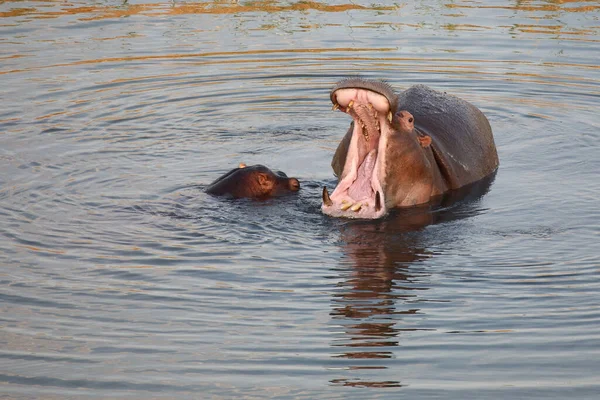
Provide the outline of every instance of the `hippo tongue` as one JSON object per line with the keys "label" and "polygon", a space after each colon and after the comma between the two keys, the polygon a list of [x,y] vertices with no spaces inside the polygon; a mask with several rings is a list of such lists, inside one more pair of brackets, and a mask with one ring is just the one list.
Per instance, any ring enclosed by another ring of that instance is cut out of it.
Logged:
{"label": "hippo tongue", "polygon": [[363,162],[360,166],[357,172],[357,177],[348,190],[348,195],[355,200],[361,200],[372,195],[371,179],[377,156],[377,149],[372,149],[365,158]]}

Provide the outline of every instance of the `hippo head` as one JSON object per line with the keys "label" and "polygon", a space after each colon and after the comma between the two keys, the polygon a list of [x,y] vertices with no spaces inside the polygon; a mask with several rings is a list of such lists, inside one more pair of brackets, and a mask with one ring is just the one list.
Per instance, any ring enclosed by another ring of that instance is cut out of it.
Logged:
{"label": "hippo head", "polygon": [[298,191],[300,187],[299,181],[295,178],[288,178],[286,174],[280,171],[273,172],[268,168],[262,165],[257,165],[247,166],[241,163],[240,166],[230,171],[209,185],[207,189],[208,193],[214,195],[223,195],[235,198],[244,198],[263,199],[288,193]]}
{"label": "hippo head", "polygon": [[397,107],[397,96],[388,84],[378,81],[371,81],[358,78],[351,78],[339,82],[333,89],[330,94],[334,110],[338,109],[350,115],[353,119],[350,129],[335,154],[332,166],[340,181],[331,196],[324,187],[322,211],[326,214],[337,217],[374,219],[384,216],[392,208],[420,204],[429,201],[432,191],[432,157],[429,147],[431,140],[428,136],[418,135],[414,128],[414,117],[407,111],[395,112]]}

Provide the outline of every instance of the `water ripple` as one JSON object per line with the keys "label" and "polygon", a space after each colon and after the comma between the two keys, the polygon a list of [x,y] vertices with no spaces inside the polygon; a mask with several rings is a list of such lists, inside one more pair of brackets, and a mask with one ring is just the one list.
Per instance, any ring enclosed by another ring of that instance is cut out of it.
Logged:
{"label": "water ripple", "polygon": [[[274,398],[387,398],[398,395],[413,398],[594,398],[598,390],[598,256],[598,101],[600,97],[598,7],[594,2],[433,2],[384,6],[363,2],[115,2],[7,1],[0,5],[3,99],[0,121],[0,293],[3,394],[11,398],[127,397],[132,398]],[[320,189],[336,185],[328,163],[351,119],[333,111],[327,93],[338,78],[355,75],[384,79],[399,90],[420,82],[463,97],[484,110],[493,128],[502,166],[484,193],[437,207],[395,212],[382,221],[338,221],[320,214]],[[206,185],[241,162],[266,164],[301,180],[299,193],[266,201],[224,200],[203,193]]]}

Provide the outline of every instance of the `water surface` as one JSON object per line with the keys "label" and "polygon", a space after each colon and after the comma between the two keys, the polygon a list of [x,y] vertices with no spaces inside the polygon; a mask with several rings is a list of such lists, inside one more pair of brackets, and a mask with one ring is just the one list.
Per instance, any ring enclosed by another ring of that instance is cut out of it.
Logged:
{"label": "water surface", "polygon": [[[592,399],[600,394],[600,306],[599,201],[600,7],[596,1],[427,1],[403,3],[288,1],[7,1],[0,3],[0,75],[2,106],[0,114],[0,393],[7,398],[129,398],[133,399],[242,398],[317,398]],[[459,96],[477,105],[490,118],[502,166],[488,191],[433,210],[395,213],[380,221],[339,221],[320,214],[320,188],[336,186],[329,162],[350,121],[345,114],[332,112],[328,91],[339,78],[356,75],[385,79],[399,91],[419,82]],[[203,194],[204,186],[239,163],[262,163],[301,179],[299,194],[262,202],[221,200]]]}

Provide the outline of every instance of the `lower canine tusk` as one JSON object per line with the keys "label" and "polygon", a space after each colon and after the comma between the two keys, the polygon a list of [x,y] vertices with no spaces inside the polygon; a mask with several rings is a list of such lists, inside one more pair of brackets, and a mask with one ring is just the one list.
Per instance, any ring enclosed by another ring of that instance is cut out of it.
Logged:
{"label": "lower canine tusk", "polygon": [[379,211],[381,208],[381,199],[380,194],[377,190],[375,200],[375,211]]}
{"label": "lower canine tusk", "polygon": [[332,199],[331,201],[328,191],[325,185],[323,188],[322,196],[323,202],[326,206],[330,206],[333,205]]}

